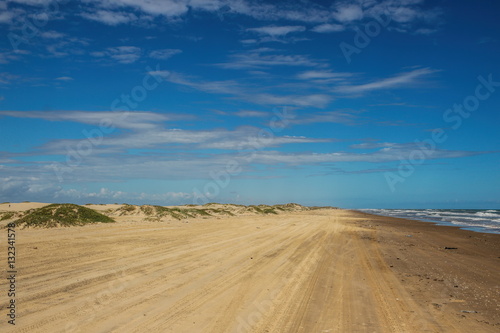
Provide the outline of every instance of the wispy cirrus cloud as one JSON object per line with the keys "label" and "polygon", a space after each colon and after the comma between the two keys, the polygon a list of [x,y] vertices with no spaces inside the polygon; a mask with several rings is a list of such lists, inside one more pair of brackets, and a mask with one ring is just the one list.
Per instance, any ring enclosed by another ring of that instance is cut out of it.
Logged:
{"label": "wispy cirrus cloud", "polygon": [[295,32],[301,32],[306,30],[305,26],[278,26],[272,25],[274,26],[267,26],[255,28],[249,28],[245,30],[247,31],[254,32],[263,35],[267,35],[273,37],[285,36],[286,35]]}
{"label": "wispy cirrus cloud", "polygon": [[152,58],[160,60],[165,60],[170,58],[177,54],[183,53],[182,52],[182,50],[178,49],[160,49],[158,50],[154,50],[149,53],[149,57]]}
{"label": "wispy cirrus cloud", "polygon": [[122,24],[128,24],[137,21],[138,17],[133,13],[121,11],[116,11],[99,9],[91,12],[84,12],[80,15],[86,19],[99,22],[107,25],[114,26]]}
{"label": "wispy cirrus cloud", "polygon": [[344,31],[347,28],[343,25],[341,24],[337,24],[325,23],[324,24],[318,25],[313,28],[312,31],[320,33],[328,33]]}
{"label": "wispy cirrus cloud", "polygon": [[364,84],[354,85],[341,85],[334,88],[335,92],[343,94],[361,94],[375,90],[388,89],[400,88],[407,87],[414,84],[419,83],[419,80],[424,77],[432,74],[438,72],[438,70],[427,68],[420,68],[422,69],[417,69],[407,72],[401,73],[391,77],[379,80]]}
{"label": "wispy cirrus cloud", "polygon": [[[138,177],[142,179],[196,179],[206,177],[205,173],[200,173],[200,170],[219,170],[225,166],[229,160],[237,160],[245,171],[255,170],[255,165],[278,166],[283,169],[292,168],[297,166],[326,165],[341,163],[388,163],[393,162],[398,163],[416,149],[422,149],[413,143],[391,144],[387,147],[381,146],[370,152],[342,151],[335,151],[322,153],[302,152],[287,152],[263,149],[287,143],[328,142],[333,140],[329,139],[314,139],[299,137],[278,137],[270,140],[268,145],[261,146],[257,145],[260,149],[254,151],[255,144],[246,136],[239,141],[240,145],[226,141],[212,141],[201,147],[213,149],[219,149],[224,153],[216,154],[201,154],[194,152],[165,151],[161,150],[145,154],[125,154],[120,151],[114,153],[100,154],[94,154],[87,156],[80,166],[76,167],[75,174],[68,174],[69,180],[88,181],[104,181],[108,182],[117,179]],[[50,164],[40,163],[22,163],[22,166],[4,166],[5,171],[13,177],[34,174],[47,173],[47,179],[51,179],[51,169]],[[491,153],[487,151],[464,151],[437,149],[429,153],[427,160],[452,159]],[[119,176],[116,172],[117,163],[121,166]],[[245,148],[252,149],[251,154],[245,152]]]}
{"label": "wispy cirrus cloud", "polygon": [[262,105],[281,105],[323,108],[333,100],[333,96],[325,94],[280,94],[264,93],[254,86],[245,85],[235,80],[213,81],[202,80],[198,78],[188,76],[178,73],[167,71],[153,71],[148,74],[161,77],[165,80],[177,84],[190,87],[207,93],[228,95],[236,97],[245,101]]}
{"label": "wispy cirrus cloud", "polygon": [[67,76],[63,76],[55,78],[55,80],[60,81],[73,81],[74,79],[74,78]]}
{"label": "wispy cirrus cloud", "polygon": [[[329,166],[341,163],[396,163],[410,155],[413,150],[423,150],[417,143],[376,142],[372,141],[355,144],[341,150],[338,146],[326,152],[293,151],[294,145],[310,144],[314,147],[321,143],[331,143],[339,140],[331,137],[309,137],[297,135],[275,135],[264,140],[259,135],[261,127],[243,126],[232,129],[219,128],[209,129],[192,129],[192,123],[187,129],[169,128],[168,121],[182,115],[168,115],[149,112],[130,112],[127,118],[120,119],[120,113],[113,112],[55,111],[1,111],[0,116],[75,122],[96,126],[106,117],[115,120],[114,126],[128,130],[105,135],[101,143],[64,177],[68,183],[89,182],[111,182],[123,179],[198,179],[207,177],[208,170],[222,170],[229,161],[237,161],[243,170],[242,177],[260,177],[259,170],[261,166],[283,169],[291,169],[306,166]],[[13,153],[3,154],[2,171],[10,176],[0,181],[0,193],[11,198],[33,198],[42,194],[58,196],[61,201],[72,196],[83,200],[112,198],[128,200],[130,193],[105,189],[97,191],[81,191],[74,189],[63,189],[57,185],[52,164],[43,160],[38,162],[34,156],[68,155],[68,147],[75,147],[85,138],[80,139],[57,139],[51,140],[27,153],[17,154]],[[297,114],[289,119],[289,126],[306,125],[316,123],[339,123],[349,125],[357,123],[356,113],[346,110]],[[489,153],[485,151],[466,151],[436,149],[429,151],[428,160],[459,158]],[[270,115],[265,112],[244,110],[234,115],[245,117],[263,117]],[[171,192],[172,196],[186,196],[186,192]],[[381,172],[388,169],[378,168],[368,172]],[[286,145],[292,149],[284,151],[278,148]],[[31,157],[26,162],[22,157]],[[145,200],[154,200],[146,195]],[[118,164],[120,173],[116,172]]]}
{"label": "wispy cirrus cloud", "polygon": [[[104,119],[108,125],[118,128],[140,130],[151,129],[159,126],[158,123],[165,122],[169,120],[183,119],[180,115],[171,115],[148,112],[140,112],[136,111],[124,112],[120,112],[102,111],[98,112],[92,111],[70,111],[66,110],[62,111],[7,111],[0,111],[0,116],[3,116],[19,118],[40,119],[51,121],[66,121],[99,126]],[[188,118],[186,115],[184,118]]]}
{"label": "wispy cirrus cloud", "polygon": [[42,31],[40,34],[41,37],[47,39],[58,39],[63,38],[67,35],[63,33],[56,31],[50,30],[48,31]]}
{"label": "wispy cirrus cloud", "polygon": [[358,121],[358,117],[355,112],[342,110],[340,111],[316,112],[312,114],[305,116],[298,116],[288,121],[292,125],[303,125],[319,123],[337,123],[347,125],[355,125]]}
{"label": "wispy cirrus cloud", "polygon": [[282,105],[301,107],[307,107],[324,108],[335,99],[331,96],[326,94],[315,94],[301,95],[297,94],[291,95],[282,95],[263,93],[259,93],[245,96],[248,101],[253,102],[260,104],[267,105],[275,105],[284,106]]}
{"label": "wispy cirrus cloud", "polygon": [[326,66],[323,62],[312,59],[308,55],[292,54],[283,54],[278,50],[267,48],[258,48],[243,52],[237,53],[230,56],[228,62],[218,64],[218,66],[228,69],[262,69],[267,67],[282,66],[291,66],[322,67]]}
{"label": "wispy cirrus cloud", "polygon": [[244,95],[244,89],[240,83],[234,80],[207,81],[197,78],[179,73],[167,71],[153,71],[148,73],[154,76],[159,76],[170,82],[180,85],[186,86],[205,92],[210,93],[232,95]]}
{"label": "wispy cirrus cloud", "polygon": [[[190,149],[225,149],[234,150],[252,148],[252,143],[259,134],[259,128],[250,126],[241,126],[233,130],[220,129],[208,130],[185,130],[177,128],[166,128],[168,121],[193,119],[181,114],[162,114],[150,112],[111,112],[105,111],[101,112],[79,111],[0,111],[0,116],[58,121],[74,122],[98,126],[104,121],[111,127],[130,130],[106,137],[102,144],[103,148],[112,148],[109,152],[125,151],[129,149],[163,148],[167,145],[186,145]],[[279,146],[284,144],[324,142],[329,139],[318,139],[299,136],[277,136],[272,140],[261,146],[264,147]],[[69,146],[73,146],[82,140],[74,139],[62,139],[49,142],[38,148],[46,153],[51,154],[62,154]],[[238,116],[261,116],[263,115],[243,111]]]}
{"label": "wispy cirrus cloud", "polygon": [[43,38],[43,43],[47,53],[51,57],[56,57],[60,58],[72,55],[73,56],[78,56],[86,52],[84,50],[90,43],[89,39],[85,38],[71,37],[66,34],[55,31],[50,31],[41,34]]}
{"label": "wispy cirrus cloud", "polygon": [[233,113],[231,114],[239,117],[250,118],[259,118],[268,117],[270,113],[266,112],[250,110],[242,110]]}
{"label": "wispy cirrus cloud", "polygon": [[[323,108],[336,99],[353,95],[360,95],[377,90],[407,88],[422,83],[424,79],[439,71],[431,68],[418,68],[397,74],[391,77],[376,79],[368,83],[360,83],[361,75],[356,73],[338,72],[323,67],[322,63],[302,56],[298,58],[293,55],[282,55],[270,54],[276,50],[268,48],[260,48],[244,53],[240,53],[232,56],[232,62],[217,65],[227,69],[245,69],[264,68],[272,70],[280,66],[285,66],[302,68],[313,67],[314,69],[299,72],[292,76],[286,77],[280,76],[282,82],[290,82],[273,86],[269,75],[267,75],[269,84],[266,88],[266,92],[252,84],[244,84],[236,80],[208,81],[178,73],[166,71],[150,72],[151,75],[158,75],[170,82],[191,87],[209,93],[223,94],[235,96],[244,100],[263,105],[283,105],[305,107],[314,107]],[[289,93],[297,90],[310,92],[307,94]],[[293,82],[294,78],[304,82]]]}
{"label": "wispy cirrus cloud", "polygon": [[110,58],[122,64],[130,64],[136,62],[141,56],[142,51],[139,47],[133,46],[119,46],[117,47],[109,47],[102,51],[97,51],[91,52],[91,55],[97,58]]}
{"label": "wispy cirrus cloud", "polygon": [[[322,153],[285,153],[277,151],[259,151],[255,157],[255,162],[265,164],[308,165],[330,163],[362,162],[377,163],[395,162],[408,157],[410,153],[416,149],[421,149],[412,143],[407,144],[400,144],[396,146],[385,148],[369,153],[344,152]],[[491,153],[482,151],[472,151],[435,150],[428,156],[427,160],[446,159],[459,158]]]}
{"label": "wispy cirrus cloud", "polygon": [[305,71],[298,74],[297,73],[297,78],[304,80],[323,80],[323,82],[330,81],[328,82],[335,81],[339,81],[352,76],[353,74],[352,73],[342,72],[333,72],[330,70],[312,70],[308,71]]}

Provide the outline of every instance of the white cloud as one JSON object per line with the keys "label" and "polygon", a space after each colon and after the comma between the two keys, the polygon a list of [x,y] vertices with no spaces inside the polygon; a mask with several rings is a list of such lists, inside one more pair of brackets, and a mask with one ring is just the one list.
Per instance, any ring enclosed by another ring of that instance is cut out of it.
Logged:
{"label": "white cloud", "polygon": [[274,50],[267,48],[259,48],[242,53],[238,53],[230,56],[230,61],[225,63],[217,64],[221,67],[231,69],[244,69],[255,68],[257,69],[272,66],[297,66],[318,67],[325,66],[321,62],[315,61],[304,55],[290,54],[273,54]]}
{"label": "white cloud", "polygon": [[[330,142],[330,139],[309,138],[301,136],[275,136],[264,140],[260,135],[260,128],[245,126],[232,130],[221,129],[207,130],[188,130],[159,128],[148,130],[140,130],[129,133],[105,137],[102,143],[93,147],[91,154],[85,154],[85,167],[92,165],[96,168],[120,161],[120,165],[132,163],[138,165],[142,165],[140,174],[148,175],[142,172],[146,164],[148,168],[154,167],[158,162],[162,165],[170,161],[171,165],[165,165],[165,172],[179,167],[172,175],[181,173],[188,168],[187,165],[193,162],[200,165],[206,164],[211,165],[211,161],[205,161],[209,156],[197,153],[201,149],[227,150],[234,152],[250,149],[263,149],[271,147],[277,147],[288,144]],[[83,140],[52,140],[37,149],[47,155],[67,155],[70,147],[74,152]],[[127,153],[132,149],[149,149],[151,153],[141,154]],[[217,160],[220,154],[213,154],[213,158]],[[155,170],[156,175],[163,170]],[[176,149],[182,148],[182,154]],[[137,174],[137,171],[130,170]],[[183,161],[186,165],[182,166]]]}
{"label": "white cloud", "polygon": [[300,79],[307,80],[313,80],[317,79],[326,80],[339,80],[343,79],[352,75],[351,73],[344,73],[342,72],[336,73],[329,70],[322,70],[324,71],[317,70],[314,70],[310,71],[306,71],[299,74],[296,76]]}
{"label": "white cloud", "polygon": [[280,95],[268,93],[261,93],[250,88],[243,86],[234,80],[218,81],[196,81],[181,74],[169,72],[159,71],[161,76],[166,80],[170,82],[191,87],[209,93],[232,95],[252,103],[267,105],[282,105],[323,108],[333,100],[333,96],[322,94],[312,94],[306,95],[302,94],[286,95]]}
{"label": "white cloud", "polygon": [[162,77],[167,81],[181,85],[188,86],[196,89],[202,91],[209,93],[223,94],[234,95],[240,95],[244,93],[239,83],[233,80],[217,81],[196,81],[192,78],[191,78],[179,73],[164,71],[155,71],[153,72],[149,72],[153,75],[158,75]]}
{"label": "white cloud", "polygon": [[[275,151],[260,151],[255,154],[254,161],[256,163],[268,164],[307,165],[330,163],[359,162],[381,163],[399,161],[408,157],[412,151],[422,149],[411,143],[409,144],[403,144],[395,145],[391,147],[383,148],[371,153],[333,152],[335,153],[286,153]],[[486,152],[452,151],[448,150],[435,150],[429,152],[427,160],[468,157],[480,154],[489,153]],[[427,150],[422,152],[427,155]]]}
{"label": "white cloud", "polygon": [[223,6],[227,4],[227,1],[221,0],[189,0],[189,6],[194,9],[204,10],[209,11],[216,11],[220,10]]}
{"label": "white cloud", "polygon": [[96,191],[89,191],[73,188],[64,189],[63,187],[50,182],[48,179],[41,177],[31,177],[12,176],[0,178],[0,201],[5,202],[20,202],[24,201],[43,202],[49,203],[54,202],[71,202],[79,204],[94,203],[102,204],[105,203],[124,203],[174,205],[175,204],[185,204],[187,199],[192,197],[193,193],[171,191],[159,193],[129,192],[114,190],[104,187]]}
{"label": "white cloud", "polygon": [[18,176],[13,175],[1,178],[0,179],[0,197],[2,202],[6,201],[11,202],[19,202],[28,200],[31,201],[39,201],[43,202],[49,198],[53,197],[61,188],[42,177],[38,177],[23,175]]}
{"label": "white cloud", "polygon": [[7,8],[7,3],[5,2],[1,2],[0,5],[0,24],[11,24],[16,15],[13,11],[8,11]]}
{"label": "white cloud", "polygon": [[51,57],[63,57],[71,55],[80,55],[84,53],[83,48],[89,45],[89,40],[85,38],[70,37],[65,34],[60,33],[53,31],[49,31],[45,37],[44,44],[46,49],[48,53]]}
{"label": "white cloud", "polygon": [[121,24],[130,23],[135,21],[139,18],[135,14],[119,11],[102,10],[98,10],[93,12],[85,12],[80,15],[87,19],[100,22],[108,25],[115,26]]}
{"label": "white cloud", "polygon": [[132,111],[122,112],[100,111],[102,112],[82,111],[0,111],[0,115],[19,118],[42,119],[52,121],[69,121],[98,126],[103,122],[117,128],[126,129],[144,130],[158,127],[160,123],[165,122],[171,119],[178,119],[178,116],[146,112]]}
{"label": "white cloud", "polygon": [[152,51],[149,53],[149,57],[156,59],[166,60],[167,59],[177,54],[183,53],[182,52],[182,50],[176,49],[159,49],[161,50],[156,50]]}
{"label": "white cloud", "polygon": [[320,33],[327,33],[344,31],[345,29],[346,28],[342,25],[338,24],[332,24],[326,23],[314,27],[312,30],[312,31]]}
{"label": "white cloud", "polygon": [[351,125],[356,124],[357,116],[352,113],[354,112],[340,111],[331,111],[325,112],[314,113],[307,116],[299,117],[289,120],[290,125],[301,125],[317,123],[338,123],[347,125]]}
{"label": "white cloud", "polygon": [[386,1],[366,3],[364,12],[365,18],[371,18],[376,17],[381,18],[385,21],[389,20],[390,22],[388,29],[404,33],[430,34],[438,30],[435,28],[442,23],[442,11],[439,7],[423,8],[424,0],[384,0]]}
{"label": "white cloud", "polygon": [[246,30],[248,31],[255,32],[260,34],[267,35],[274,37],[284,36],[290,33],[295,32],[301,32],[306,30],[307,29],[303,26],[263,26],[265,27],[254,28],[250,28]]}
{"label": "white cloud", "polygon": [[126,8],[138,10],[145,13],[156,16],[160,15],[168,17],[173,17],[180,16],[186,13],[189,9],[187,0],[181,0],[177,1],[173,0],[156,1],[148,0],[95,0],[90,2],[92,2],[103,9],[109,10],[117,8],[125,9]]}
{"label": "white cloud", "polygon": [[234,113],[233,114],[239,117],[259,117],[257,118],[264,117],[268,117],[270,113],[266,112],[249,110],[242,110]]}
{"label": "white cloud", "polygon": [[[284,168],[296,166],[317,165],[334,163],[355,162],[366,162],[375,163],[398,162],[402,159],[406,159],[413,151],[425,149],[413,143],[403,143],[399,144],[391,143],[377,145],[372,152],[360,152],[350,151],[322,153],[299,152],[291,153],[267,150],[267,148],[284,144],[330,142],[335,140],[287,136],[262,138],[257,137],[258,129],[249,136],[250,131],[244,129],[236,131],[216,132],[209,135],[210,140],[195,148],[230,150],[233,152],[217,154],[202,154],[186,151],[179,153],[172,151],[159,150],[155,153],[143,154],[100,154],[96,153],[87,155],[80,165],[75,166],[65,176],[66,182],[111,181],[130,178],[155,179],[194,179],[203,178],[208,174],[208,170],[223,170],[229,161],[237,161],[244,170],[251,170],[253,165],[280,165]],[[0,183],[0,188],[5,192],[12,191],[22,185],[26,188],[34,177],[26,175],[39,174],[38,180],[44,180],[48,183],[55,178],[53,167],[49,164],[23,163],[19,166],[3,167],[3,174],[11,174],[10,179],[17,179],[17,184],[5,180]],[[467,157],[490,152],[453,151],[436,149],[432,151],[421,151],[426,155],[428,160]],[[199,133],[198,142],[208,133]],[[218,135],[222,138],[229,133],[228,139],[216,140]],[[120,174],[116,174],[116,166],[119,162],[120,168]],[[189,130],[185,138],[193,133]],[[367,149],[362,146],[357,149]],[[128,143],[124,140],[122,144]]]}
{"label": "white cloud", "polygon": [[63,81],[70,81],[75,80],[71,77],[67,76],[61,76],[63,77],[58,77],[54,80]]}
{"label": "white cloud", "polygon": [[170,71],[162,70],[157,70],[153,71],[150,71],[146,73],[153,76],[159,77],[164,79],[169,77],[171,73]]}
{"label": "white cloud", "polygon": [[391,18],[397,22],[402,23],[407,23],[413,21],[419,17],[420,15],[419,11],[413,8],[405,7],[400,7],[395,9],[393,9],[391,14]]}
{"label": "white cloud", "polygon": [[363,17],[363,10],[360,5],[354,4],[349,4],[343,3],[336,6],[336,10],[332,15],[337,21],[344,22],[349,22],[362,19]]}
{"label": "white cloud", "polygon": [[73,189],[65,190],[61,190],[55,193],[54,198],[58,199],[64,197],[64,198],[81,199],[87,199],[85,200],[94,199],[111,199],[115,200],[118,199],[122,199],[126,197],[128,193],[121,191],[113,191],[106,188],[102,188],[97,192],[84,192],[79,190]]}
{"label": "white cloud", "polygon": [[321,94],[299,95],[286,95],[264,94],[258,94],[254,95],[249,95],[248,98],[249,101],[257,102],[258,104],[269,105],[281,105],[305,107],[310,107],[323,108],[333,101],[333,97],[329,95]]}
{"label": "white cloud", "polygon": [[44,38],[51,39],[58,39],[62,38],[66,36],[64,33],[62,33],[55,31],[44,31],[40,33],[40,36]]}
{"label": "white cloud", "polygon": [[[423,149],[414,143],[369,142],[351,146],[350,149],[375,150],[367,152],[351,151],[320,153],[299,152],[289,153],[267,150],[270,148],[284,145],[329,142],[336,141],[330,138],[315,138],[300,136],[280,136],[276,134],[264,140],[260,135],[261,128],[245,126],[234,129],[192,130],[166,129],[161,125],[169,118],[164,115],[150,113],[134,112],[128,121],[120,120],[115,124],[132,131],[113,134],[105,137],[102,143],[93,153],[85,155],[81,162],[64,175],[67,184],[75,182],[110,182],[121,179],[135,178],[150,179],[191,179],[204,178],[210,170],[223,170],[229,161],[237,160],[245,171],[253,170],[255,164],[276,166],[286,168],[309,165],[317,165],[346,162],[369,162],[374,163],[397,162],[416,149]],[[72,197],[85,199],[123,198],[124,202],[131,195],[142,195],[110,190],[105,188],[94,192],[84,192],[73,189],[65,190],[53,184],[57,184],[53,168],[49,162],[28,162],[18,163],[2,160],[2,174],[9,175],[0,180],[0,195],[5,201],[20,200],[44,201],[37,198],[57,197],[61,200]],[[46,119],[54,121],[74,121],[95,125],[102,119],[100,113],[90,111],[87,116],[79,112],[22,112],[2,111],[0,115]],[[289,125],[296,125],[327,122],[348,124],[356,120],[351,113],[344,111],[330,111],[292,117]],[[69,147],[76,147],[82,140],[53,140],[29,153],[17,154],[21,156],[44,155],[66,155]],[[435,149],[428,159],[457,158],[476,155],[484,152],[452,151]],[[199,149],[212,149],[225,150],[230,152],[204,154]],[[171,197],[181,197],[188,196],[185,192],[168,192]],[[148,149],[147,153],[130,153],[129,149]],[[116,113],[110,113],[106,115],[118,118]],[[253,116],[252,112],[248,112],[241,116]],[[116,165],[120,165],[119,173],[116,172]],[[246,150],[251,150],[250,155],[245,155]]]}
{"label": "white cloud", "polygon": [[[251,148],[251,142],[258,138],[260,129],[249,126],[240,127],[234,130],[217,129],[213,130],[195,130],[165,129],[164,124],[170,120],[188,119],[181,115],[168,115],[149,112],[95,112],[73,111],[0,111],[0,116],[7,116],[21,118],[42,119],[52,121],[69,121],[98,126],[103,122],[118,128],[132,130],[128,132],[105,136],[101,146],[105,149],[111,148],[110,153],[135,149],[152,148],[167,145],[188,145],[192,149],[204,148],[219,149],[241,149]],[[77,145],[81,140],[77,139],[69,140],[53,140],[40,147],[47,154],[63,154],[68,147]],[[263,147],[294,143],[325,142],[322,140],[300,137],[282,137],[276,136],[273,140],[266,143]],[[254,111],[240,111],[236,116],[247,117],[260,117],[267,116],[267,113]],[[101,132],[100,137],[106,134]]]}
{"label": "white cloud", "polygon": [[133,46],[121,46],[117,47],[109,47],[103,51],[99,51],[93,52],[90,54],[95,57],[100,57],[98,58],[106,57],[110,58],[122,64],[128,64],[136,62],[141,56],[141,49],[137,47]]}
{"label": "white cloud", "polygon": [[[284,20],[303,22],[326,22],[331,14],[329,8],[308,2],[303,4],[297,3],[282,3],[278,5],[269,3],[256,2],[245,0],[166,0],[162,1],[140,0],[87,0],[87,2],[95,5],[100,11],[115,11],[122,12],[126,10],[135,10],[153,16],[163,16],[169,19],[177,19],[187,14],[189,10],[196,11],[206,11],[222,15],[226,13],[244,15],[259,20],[273,21]],[[119,23],[127,23],[125,20]]]}

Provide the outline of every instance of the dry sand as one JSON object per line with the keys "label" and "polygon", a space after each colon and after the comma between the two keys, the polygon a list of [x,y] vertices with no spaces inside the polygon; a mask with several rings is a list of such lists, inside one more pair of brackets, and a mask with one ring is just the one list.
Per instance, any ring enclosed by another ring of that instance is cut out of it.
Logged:
{"label": "dry sand", "polygon": [[[0,332],[201,332],[205,333],[282,332],[326,333],[349,332],[499,332],[500,235],[475,233],[426,223],[385,218],[343,210],[317,210],[269,216],[244,216],[164,222],[143,222],[123,217],[114,224],[102,224],[66,228],[17,230],[17,310],[16,327],[7,324],[6,279],[2,280]],[[6,267],[6,230],[2,228],[0,257],[2,267]],[[454,246],[457,250],[444,250]]]}
{"label": "dry sand", "polygon": [[1,203],[0,206],[0,211],[7,211],[11,212],[18,211],[25,211],[30,209],[39,208],[40,208],[49,204],[46,203],[30,202],[24,202],[20,203]]}

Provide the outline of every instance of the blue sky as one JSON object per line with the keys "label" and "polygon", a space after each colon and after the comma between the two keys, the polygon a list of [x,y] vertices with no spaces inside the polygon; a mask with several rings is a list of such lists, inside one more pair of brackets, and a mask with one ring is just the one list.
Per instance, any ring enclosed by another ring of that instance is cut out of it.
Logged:
{"label": "blue sky", "polygon": [[500,24],[497,18],[500,8],[498,1],[350,0],[346,1],[150,0],[91,0],[77,1],[9,0],[0,2],[0,201],[31,201],[89,203],[179,204],[221,202],[249,204],[297,202],[307,205],[332,205],[349,208],[499,208],[500,116]]}

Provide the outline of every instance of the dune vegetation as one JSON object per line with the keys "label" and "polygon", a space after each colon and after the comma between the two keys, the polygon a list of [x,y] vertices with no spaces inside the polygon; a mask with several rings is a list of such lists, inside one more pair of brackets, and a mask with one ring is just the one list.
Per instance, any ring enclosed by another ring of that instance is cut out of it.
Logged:
{"label": "dune vegetation", "polygon": [[281,205],[252,205],[248,206],[233,204],[208,203],[202,206],[191,205],[168,207],[153,205],[145,205],[139,206],[135,205],[125,204],[113,211],[108,212],[110,215],[121,216],[136,216],[145,215],[145,220],[154,221],[159,221],[165,218],[170,219],[181,220],[189,218],[195,218],[200,217],[205,218],[223,216],[252,215],[259,215],[278,214],[286,212],[309,210],[314,208],[307,207],[292,203]]}
{"label": "dune vegetation", "polygon": [[41,208],[30,210],[23,217],[13,222],[20,227],[40,227],[45,228],[65,226],[81,226],[93,223],[106,223],[115,222],[112,218],[85,207],[73,204],[51,204]]}

